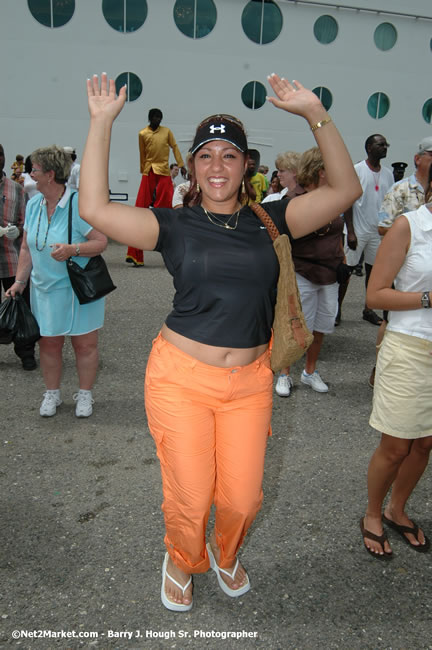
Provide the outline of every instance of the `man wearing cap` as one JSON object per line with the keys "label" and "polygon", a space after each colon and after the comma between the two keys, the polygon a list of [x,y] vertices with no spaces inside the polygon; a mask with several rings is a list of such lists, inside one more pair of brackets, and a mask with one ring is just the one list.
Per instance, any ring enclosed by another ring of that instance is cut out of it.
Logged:
{"label": "man wearing cap", "polygon": [[432,160],[432,135],[423,139],[418,146],[414,158],[415,172],[410,176],[395,183],[386,194],[383,200],[379,213],[379,217],[378,230],[380,235],[384,235],[391,226],[396,218],[405,212],[418,209],[424,202],[424,195],[428,182],[429,170]]}
{"label": "man wearing cap", "polygon": [[[182,157],[173,134],[169,128],[160,126],[163,115],[160,109],[152,108],[148,115],[149,125],[139,132],[140,171],[142,178],[135,205],[139,207],[172,207],[172,201],[174,189],[169,166],[169,155],[171,147],[177,163],[181,170],[182,175],[186,177],[186,171]],[[143,251],[132,247],[128,247],[126,262],[131,263],[136,267],[144,267]]]}
{"label": "man wearing cap", "polygon": [[395,162],[391,165],[393,168],[393,177],[395,182],[397,182],[403,179],[404,177],[406,167],[407,168],[408,164],[404,162]]}
{"label": "man wearing cap", "polygon": [[[386,157],[389,145],[385,137],[379,134],[375,134],[368,137],[365,143],[367,158],[354,166],[363,190],[363,194],[344,215],[348,233],[347,240],[349,250],[347,256],[347,264],[353,267],[357,265],[363,251],[366,271],[365,284],[367,288],[371,271],[380,242],[380,238],[377,230],[378,220],[378,213],[384,196],[393,183],[393,175],[390,169],[381,165],[380,161]],[[363,313],[363,319],[380,326],[382,320],[365,302]]]}
{"label": "man wearing cap", "polygon": [[[414,158],[415,172],[409,177],[394,183],[385,196],[380,209],[379,214],[378,232],[382,236],[384,236],[397,217],[404,213],[418,209],[424,203],[425,191],[428,184],[429,172],[432,161],[432,137],[426,137],[419,144]],[[388,321],[388,312],[384,311],[383,318],[383,322],[378,332],[376,344],[377,348],[382,341]],[[373,388],[375,377],[375,366],[373,367],[368,384]],[[400,165],[404,165],[403,171],[407,165],[406,163],[395,163],[391,166]]]}

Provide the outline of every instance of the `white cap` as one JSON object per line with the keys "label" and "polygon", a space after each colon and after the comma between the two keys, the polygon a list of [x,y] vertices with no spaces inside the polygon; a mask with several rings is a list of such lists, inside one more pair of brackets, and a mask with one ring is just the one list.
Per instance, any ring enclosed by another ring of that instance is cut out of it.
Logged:
{"label": "white cap", "polygon": [[432,151],[432,135],[421,140],[419,144],[417,154],[421,154],[427,152]]}

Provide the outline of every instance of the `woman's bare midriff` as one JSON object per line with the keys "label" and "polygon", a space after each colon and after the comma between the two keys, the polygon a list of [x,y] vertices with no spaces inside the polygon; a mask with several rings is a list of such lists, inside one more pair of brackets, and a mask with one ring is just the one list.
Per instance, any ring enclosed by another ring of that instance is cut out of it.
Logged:
{"label": "woman's bare midriff", "polygon": [[207,345],[190,339],[173,331],[164,324],[161,331],[162,337],[177,348],[201,362],[209,365],[223,368],[227,368],[237,366],[245,366],[251,363],[260,357],[268,347],[268,343],[252,348],[229,348]]}

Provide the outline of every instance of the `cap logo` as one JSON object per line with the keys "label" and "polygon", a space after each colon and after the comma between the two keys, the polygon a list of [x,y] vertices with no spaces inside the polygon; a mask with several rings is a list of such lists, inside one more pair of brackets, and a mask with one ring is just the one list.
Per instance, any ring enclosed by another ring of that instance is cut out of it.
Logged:
{"label": "cap logo", "polygon": [[213,134],[217,131],[220,131],[221,134],[225,133],[226,129],[224,125],[222,124],[219,126],[215,126],[213,123],[210,127],[210,133]]}

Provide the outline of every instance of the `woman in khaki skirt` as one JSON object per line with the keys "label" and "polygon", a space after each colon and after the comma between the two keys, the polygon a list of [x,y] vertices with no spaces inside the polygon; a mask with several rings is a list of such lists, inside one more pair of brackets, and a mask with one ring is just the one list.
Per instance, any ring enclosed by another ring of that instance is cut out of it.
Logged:
{"label": "woman in khaki skirt", "polygon": [[[428,203],[432,197],[431,172],[424,206],[398,218],[382,242],[377,255],[367,291],[367,302],[371,307],[390,310],[390,320],[378,355],[373,404],[370,425],[383,433],[380,443],[370,461],[368,472],[368,503],[365,517],[361,519],[360,525],[366,550],[378,559],[392,559],[392,550],[383,528],[383,522],[400,536],[414,551],[425,552],[430,548],[430,540],[405,511],[406,503],[427,466],[432,445],[432,314],[431,303],[432,273],[432,204]],[[383,500],[392,485],[391,497],[382,514]]]}

